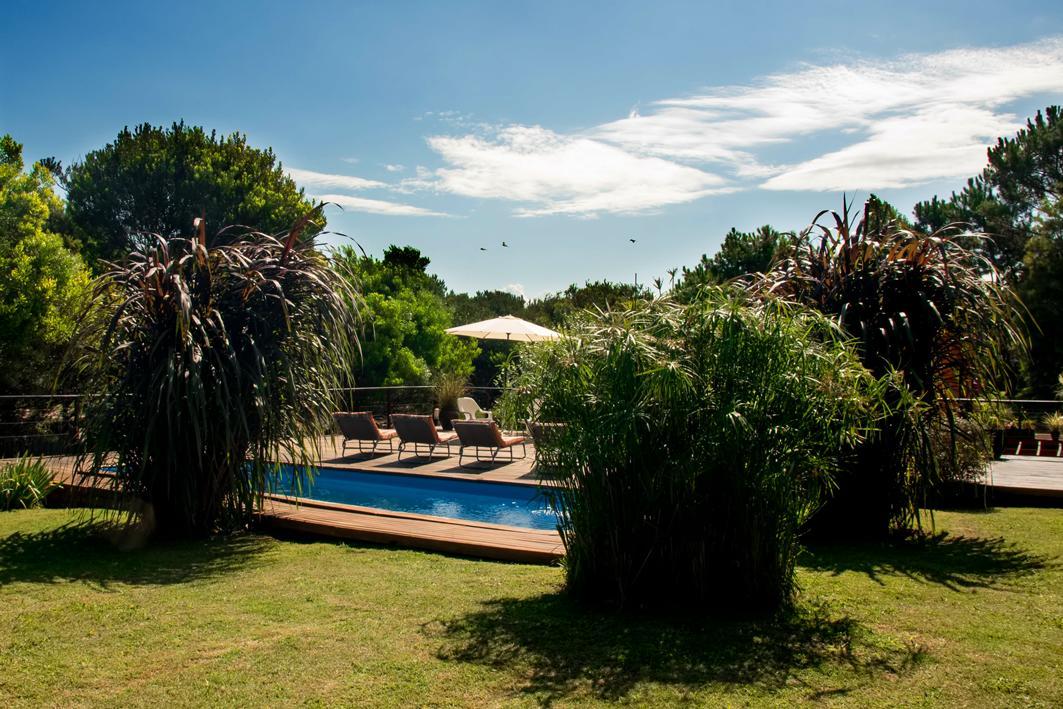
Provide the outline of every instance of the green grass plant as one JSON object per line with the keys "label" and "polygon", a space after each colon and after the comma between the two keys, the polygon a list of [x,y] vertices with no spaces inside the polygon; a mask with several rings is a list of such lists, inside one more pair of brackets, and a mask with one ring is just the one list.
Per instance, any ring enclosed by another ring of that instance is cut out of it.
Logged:
{"label": "green grass plant", "polygon": [[856,443],[871,420],[868,410],[877,387],[835,326],[816,312],[775,301],[755,302],[737,291],[715,289],[688,306],[665,298],[586,316],[559,340],[525,349],[510,396],[526,402],[528,416],[563,424],[544,446],[562,484],[549,490],[561,517],[569,588],[579,597],[635,609],[675,607],[777,609],[792,600],[799,530],[830,490],[837,449]]}
{"label": "green grass plant", "polygon": [[92,473],[110,465],[115,490],[128,500],[148,503],[157,532],[169,536],[202,535],[246,525],[270,483],[276,460],[312,465],[318,439],[332,431],[331,413],[340,409],[337,391],[351,371],[356,350],[355,293],[305,233],[316,210],[279,236],[226,228],[212,239],[225,245],[209,246],[202,219],[195,238],[157,238],[105,272],[96,282],[96,301],[83,329],[82,340],[96,344],[80,362],[88,382],[85,469]]}
{"label": "green grass plant", "polygon": [[12,461],[0,464],[0,510],[7,510],[36,507],[42,505],[49,493],[57,487],[51,471],[40,458],[34,458],[27,454]]}
{"label": "green grass plant", "polygon": [[1026,343],[1020,304],[1003,276],[977,248],[990,237],[969,232],[961,225],[950,225],[930,235],[915,230],[887,204],[871,196],[857,220],[846,203],[842,213],[821,212],[798,238],[791,255],[756,280],[752,289],[811,307],[831,317],[853,338],[862,362],[876,377],[888,377],[892,384],[885,398],[887,405],[877,433],[862,443],[838,477],[838,492],[815,522],[818,532],[848,538],[855,534],[878,537],[918,525],[918,510],[936,488],[964,464],[949,460],[967,443],[957,420],[964,414],[962,398],[987,398],[1007,382],[1008,366],[1015,352],[1023,352]]}

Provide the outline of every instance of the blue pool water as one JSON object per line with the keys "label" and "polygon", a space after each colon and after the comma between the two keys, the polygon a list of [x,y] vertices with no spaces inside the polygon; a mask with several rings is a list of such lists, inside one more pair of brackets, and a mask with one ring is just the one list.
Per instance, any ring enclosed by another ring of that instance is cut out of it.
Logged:
{"label": "blue pool water", "polygon": [[[413,475],[376,473],[346,469],[323,467],[316,469],[311,483],[304,472],[295,470],[292,466],[284,466],[276,482],[276,491],[281,494],[292,494],[316,500],[398,511],[538,529],[555,529],[558,519],[537,487],[504,483],[457,480]],[[295,483],[297,473],[302,487],[296,488]]]}

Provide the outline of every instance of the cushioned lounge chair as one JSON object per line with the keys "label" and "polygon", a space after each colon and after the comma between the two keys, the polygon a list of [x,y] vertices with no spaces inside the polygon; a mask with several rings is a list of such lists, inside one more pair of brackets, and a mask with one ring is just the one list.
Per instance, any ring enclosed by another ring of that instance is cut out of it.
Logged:
{"label": "cushioned lounge chair", "polygon": [[[459,465],[463,465],[463,458],[466,448],[473,448],[475,459],[482,462],[495,462],[498,453],[505,450],[509,452],[511,461],[516,459],[514,451],[516,446],[520,444],[522,451],[521,459],[527,456],[526,444],[524,436],[504,436],[494,421],[465,421],[455,420],[452,424],[461,442],[459,454]],[[491,451],[489,458],[481,458],[481,450],[487,450]]]}
{"label": "cushioned lounge chair", "polygon": [[394,452],[393,442],[399,436],[394,429],[380,429],[370,412],[337,412],[332,415],[343,437],[343,453],[346,454],[347,446],[357,444],[359,453],[376,453],[379,445],[387,442],[388,452]]}
{"label": "cushioned lounge chair", "polygon": [[398,448],[399,454],[397,459],[401,460],[402,453],[407,451],[409,446],[413,446],[413,455],[418,456],[423,456],[422,447],[427,447],[427,454],[430,459],[437,448],[442,446],[449,456],[450,449],[448,444],[456,438],[455,433],[448,433],[441,435],[437,430],[432,416],[428,415],[394,414],[391,419],[400,440]]}
{"label": "cushioned lounge chair", "polygon": [[481,409],[478,403],[470,397],[461,397],[457,399],[457,408],[465,420],[493,420],[493,412]]}

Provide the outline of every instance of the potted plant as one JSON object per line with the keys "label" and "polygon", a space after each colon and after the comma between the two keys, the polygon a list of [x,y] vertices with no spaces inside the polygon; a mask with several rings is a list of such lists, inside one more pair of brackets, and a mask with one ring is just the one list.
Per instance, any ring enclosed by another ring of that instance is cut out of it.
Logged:
{"label": "potted plant", "polygon": [[994,458],[999,459],[1003,454],[1005,446],[1005,435],[1014,431],[1016,424],[1013,418],[1014,414],[1010,408],[996,400],[976,401],[970,415],[970,421],[988,437]]}
{"label": "potted plant", "polygon": [[1042,419],[1042,423],[1048,430],[1051,435],[1053,441],[1059,441],[1061,431],[1063,431],[1063,413],[1059,412],[1049,414],[1045,415]]}
{"label": "potted plant", "polygon": [[436,395],[437,404],[439,408],[439,423],[444,430],[452,430],[451,421],[456,418],[462,418],[457,406],[457,399],[465,394],[467,383],[466,377],[455,373],[441,373],[436,377],[434,386]]}

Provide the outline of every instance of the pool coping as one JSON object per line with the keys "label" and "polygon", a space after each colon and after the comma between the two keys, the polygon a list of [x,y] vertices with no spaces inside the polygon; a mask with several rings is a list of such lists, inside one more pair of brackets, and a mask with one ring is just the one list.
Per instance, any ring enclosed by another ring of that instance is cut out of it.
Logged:
{"label": "pool coping", "polygon": [[452,525],[512,532],[537,532],[549,534],[557,534],[554,530],[500,524],[467,519],[424,514],[327,501],[310,498],[272,494],[265,494],[264,499],[282,502],[300,507],[306,507],[364,514],[401,519],[413,519],[433,522],[442,521]]}
{"label": "pool coping", "polygon": [[555,564],[564,554],[563,542],[558,531],[545,530],[426,515],[300,498],[269,495],[263,508],[256,515],[263,526],[319,537],[327,537],[407,548],[421,549],[465,556],[526,563]]}

